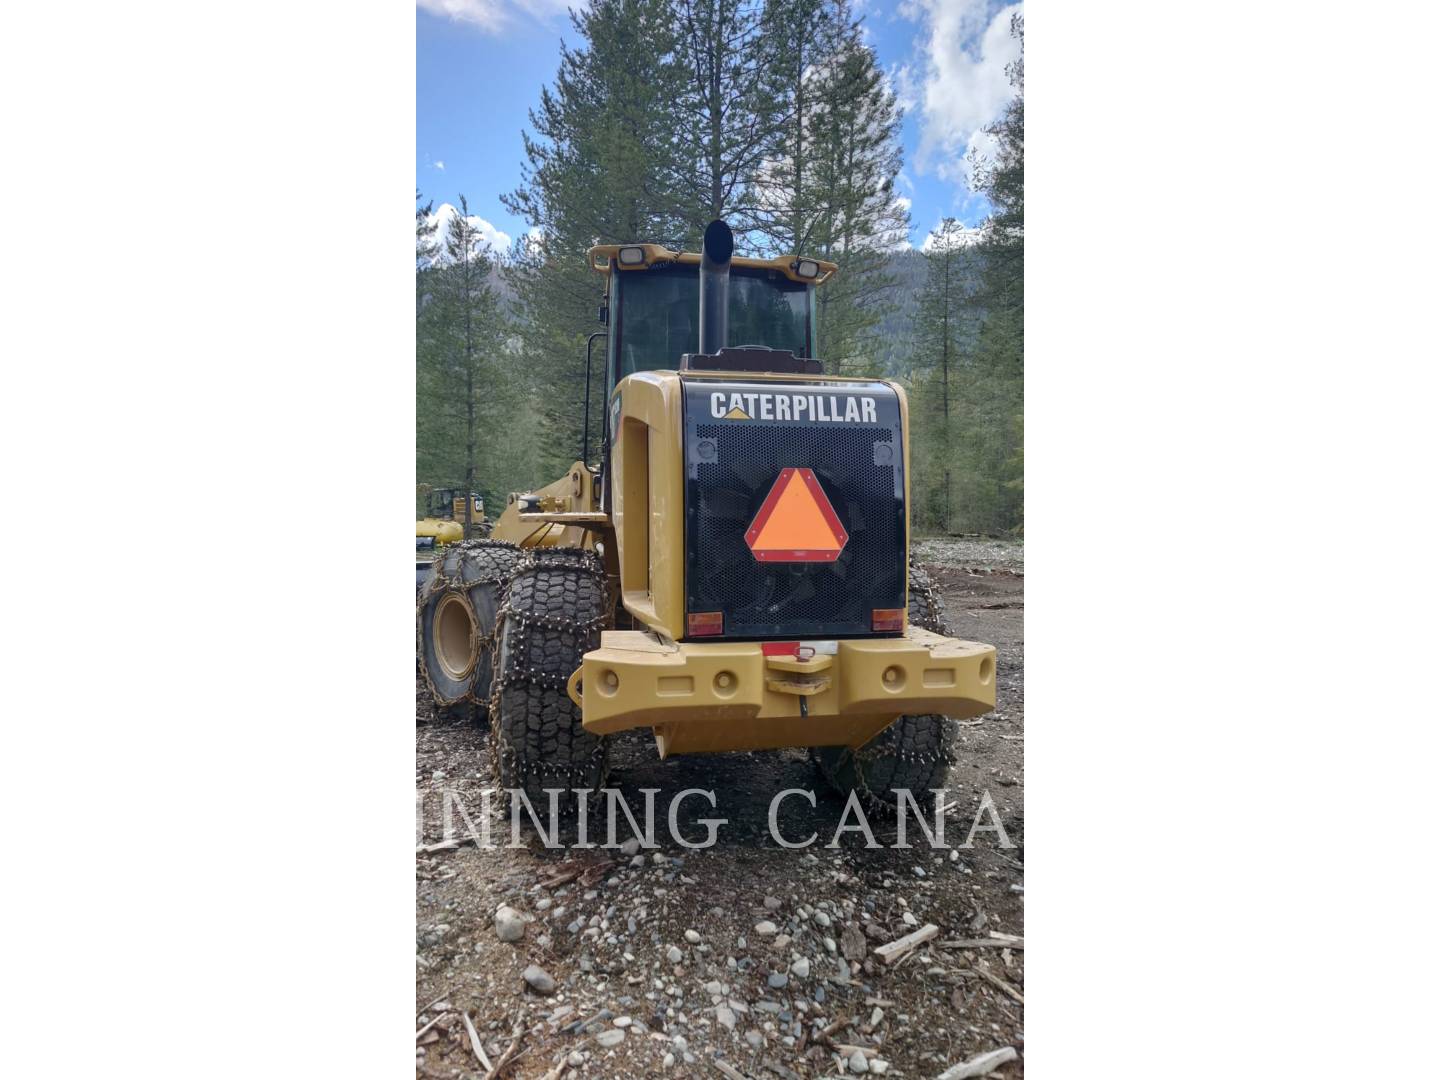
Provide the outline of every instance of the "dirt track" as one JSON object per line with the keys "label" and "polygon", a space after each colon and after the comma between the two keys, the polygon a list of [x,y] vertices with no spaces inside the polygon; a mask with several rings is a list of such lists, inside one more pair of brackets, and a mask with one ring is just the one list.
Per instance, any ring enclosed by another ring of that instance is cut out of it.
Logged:
{"label": "dirt track", "polygon": [[[800,751],[657,759],[650,736],[630,732],[613,750],[610,782],[639,814],[643,788],[657,788],[657,850],[639,852],[640,867],[616,851],[462,847],[417,855],[417,1030],[438,1020],[417,1043],[417,1075],[484,1077],[460,1015],[468,1012],[490,1061],[497,1061],[520,1031],[512,1077],[721,1076],[713,1060],[752,1078],[848,1076],[858,1049],[870,1073],[927,1078],[975,1055],[1009,1045],[1023,1052],[1024,947],[944,948],[946,942],[1023,934],[1023,846],[1002,852],[994,832],[979,832],[969,851],[931,850],[912,819],[909,850],[869,849],[854,831],[828,849],[845,807]],[[916,546],[939,585],[955,636],[992,643],[999,649],[998,708],[981,722],[961,727],[949,783],[946,844],[961,845],[987,789],[1014,844],[1023,843],[1023,548],[1004,542],[924,541]],[[437,718],[417,687],[416,783],[425,845],[441,841],[441,791],[454,791],[478,825],[481,788],[493,785],[487,726]],[[698,818],[728,818],[713,848],[689,851],[671,840],[663,812],[671,796],[688,787],[715,791],[717,807],[691,797],[680,816],[681,832],[699,840]],[[770,796],[787,787],[815,790],[816,807],[797,796],[783,802],[778,823],[786,838],[820,837],[806,850],[783,850],[769,835]],[[934,939],[889,968],[870,951],[929,922],[941,929]],[[493,918],[502,903],[533,919],[515,944],[499,941]],[[559,984],[546,996],[529,989],[521,973],[533,963]],[[868,820],[881,845],[893,841],[895,826],[872,814]],[[498,844],[509,840],[508,816],[493,823]],[[1024,1060],[1001,1066],[996,1076],[1020,1076]],[[773,935],[755,932],[763,919],[776,925]],[[600,1014],[580,1032],[571,1026]]]}

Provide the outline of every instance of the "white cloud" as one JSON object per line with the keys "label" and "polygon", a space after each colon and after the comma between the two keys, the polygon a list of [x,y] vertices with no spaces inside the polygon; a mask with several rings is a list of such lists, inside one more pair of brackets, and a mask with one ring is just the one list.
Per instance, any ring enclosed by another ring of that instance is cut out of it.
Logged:
{"label": "white cloud", "polygon": [[445,168],[445,164],[443,160],[436,160],[434,163],[434,167],[438,170],[443,171]]}
{"label": "white cloud", "polygon": [[[979,227],[968,227],[962,226],[954,235],[954,247],[968,247],[980,241],[983,230]],[[936,247],[939,239],[939,235],[944,223],[943,217],[926,237],[921,246],[921,251],[930,251]]]}
{"label": "white cloud", "polygon": [[583,7],[584,3],[578,3],[573,0],[416,0],[418,9],[454,21],[472,24],[490,33],[498,33],[514,22],[518,17],[543,21],[558,15],[564,15],[570,6]]}
{"label": "white cloud", "polygon": [[[488,247],[495,253],[502,253],[508,250],[511,244],[511,237],[484,219],[472,214],[467,219],[479,235],[477,247]],[[436,262],[445,262],[444,246],[449,224],[460,213],[456,207],[448,203],[443,203],[434,210],[429,220],[438,224],[436,239],[441,249]]]}
{"label": "white cloud", "polygon": [[899,8],[903,16],[923,26],[923,55],[915,65],[902,67],[898,75],[904,98],[917,104],[921,120],[921,139],[916,158],[916,168],[954,182],[970,184],[972,172],[965,158],[972,149],[985,153],[992,140],[982,129],[999,118],[1015,93],[1004,68],[1019,57],[1020,44],[1010,33],[1011,16],[1023,10],[1023,4],[1010,4],[993,11],[989,0],[908,0]]}

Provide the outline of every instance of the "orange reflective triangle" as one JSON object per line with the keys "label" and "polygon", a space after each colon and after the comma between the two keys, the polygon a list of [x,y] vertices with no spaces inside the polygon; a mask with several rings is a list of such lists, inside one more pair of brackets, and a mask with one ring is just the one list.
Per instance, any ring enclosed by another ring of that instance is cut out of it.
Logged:
{"label": "orange reflective triangle", "polygon": [[812,470],[805,468],[785,468],[780,474],[746,534],[746,540],[758,561],[835,561],[848,541],[848,536]]}

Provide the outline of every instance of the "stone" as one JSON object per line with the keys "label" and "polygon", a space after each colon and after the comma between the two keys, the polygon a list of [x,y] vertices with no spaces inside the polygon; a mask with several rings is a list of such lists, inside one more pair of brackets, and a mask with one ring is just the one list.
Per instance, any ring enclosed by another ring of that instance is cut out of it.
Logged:
{"label": "stone", "polygon": [[662,1060],[662,1067],[669,1070],[674,1064],[676,1059],[674,1053],[666,1053]]}
{"label": "stone", "polygon": [[557,984],[553,977],[541,967],[532,964],[524,969],[522,975],[527,984],[536,991],[543,994],[553,993]]}
{"label": "stone", "polygon": [[828,914],[818,910],[814,913],[813,918],[817,925],[823,928],[827,928],[831,926],[831,920]]}
{"label": "stone", "polygon": [[766,911],[777,911],[782,905],[782,901],[776,897],[767,895],[762,902]]}
{"label": "stone", "polygon": [[507,905],[503,905],[497,909],[494,918],[494,923],[497,936],[502,942],[513,942],[518,941],[524,936],[525,922],[520,913]]}
{"label": "stone", "polygon": [[773,989],[781,989],[788,985],[788,976],[783,973],[773,972],[768,976],[767,981],[768,986]]}
{"label": "stone", "polygon": [[884,1011],[880,1008],[875,1006],[870,1017],[869,1023],[872,1028],[878,1027],[884,1018]]}
{"label": "stone", "polygon": [[732,1010],[724,1006],[720,1006],[717,1010],[716,1014],[718,1023],[729,1030],[733,1031],[736,1023],[736,1015]]}
{"label": "stone", "polygon": [[620,845],[619,850],[622,856],[629,857],[634,856],[639,850],[640,846],[640,842],[638,838],[632,837],[625,841]]}
{"label": "stone", "polygon": [[762,936],[772,936],[778,933],[778,928],[775,923],[768,920],[763,920],[755,925],[754,929],[756,933]]}
{"label": "stone", "polygon": [[679,964],[683,959],[683,952],[676,946],[671,945],[667,950],[666,955],[668,961],[673,964]]}
{"label": "stone", "polygon": [[918,926],[918,920],[914,914],[908,911],[903,913],[902,919],[907,926]]}
{"label": "stone", "polygon": [[869,1064],[862,1050],[856,1049],[849,1058],[848,1064],[850,1071],[857,1073],[864,1073],[869,1071]]}
{"label": "stone", "polygon": [[758,1050],[763,1046],[764,1038],[761,1032],[755,1029],[750,1029],[745,1034],[745,1040],[753,1049]]}
{"label": "stone", "polygon": [[636,854],[630,861],[629,865],[633,868],[643,868],[645,861],[643,855]]}
{"label": "stone", "polygon": [[870,1071],[878,1075],[883,1075],[888,1071],[889,1065],[888,1061],[879,1058],[875,1058],[869,1062]]}
{"label": "stone", "polygon": [[791,966],[791,972],[796,976],[800,978],[807,978],[810,973],[810,963],[808,958],[802,957],[794,962]]}
{"label": "stone", "polygon": [[632,1018],[628,1016],[618,1016],[612,1022],[613,1026],[619,1028],[629,1027],[632,1023]]}
{"label": "stone", "polygon": [[662,852],[655,852],[652,856],[653,863],[658,866],[664,866],[668,864],[669,860]]}
{"label": "stone", "polygon": [[626,1034],[625,1030],[621,1028],[611,1028],[598,1033],[595,1037],[596,1044],[604,1048],[612,1048],[619,1045],[625,1040]]}
{"label": "stone", "polygon": [[687,929],[684,935],[686,940],[691,944],[698,944],[701,940],[700,934],[696,931],[692,929]]}

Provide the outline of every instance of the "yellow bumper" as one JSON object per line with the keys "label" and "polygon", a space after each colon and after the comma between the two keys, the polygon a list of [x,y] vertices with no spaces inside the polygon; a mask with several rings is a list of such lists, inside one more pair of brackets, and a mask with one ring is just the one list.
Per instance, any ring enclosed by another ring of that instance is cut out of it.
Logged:
{"label": "yellow bumper", "polygon": [[582,710],[584,728],[601,735],[639,727],[653,727],[660,754],[829,745],[862,746],[901,715],[937,713],[963,720],[991,710],[995,702],[995,649],[989,645],[955,640],[912,626],[903,638],[840,640],[833,651],[806,659],[765,655],[759,642],[669,643],[643,631],[605,631],[599,648],[587,654],[570,683],[570,694]]}

